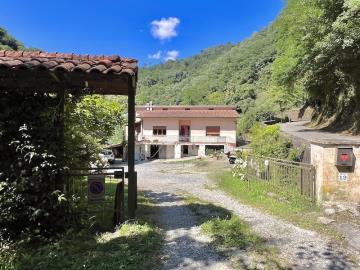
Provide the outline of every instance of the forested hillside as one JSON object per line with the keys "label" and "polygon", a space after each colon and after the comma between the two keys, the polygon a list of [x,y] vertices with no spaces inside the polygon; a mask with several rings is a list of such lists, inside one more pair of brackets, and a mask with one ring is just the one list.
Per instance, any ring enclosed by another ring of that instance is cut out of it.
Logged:
{"label": "forested hillside", "polygon": [[230,44],[208,49],[196,56],[182,60],[162,64],[140,70],[138,102],[142,104],[151,101],[157,104],[233,104],[244,113],[239,126],[240,133],[249,128],[255,120],[260,120],[291,107],[309,105],[315,107],[316,111],[313,121],[341,130],[359,131],[360,89],[360,0],[288,0],[287,5],[275,22],[265,29],[239,44]]}
{"label": "forested hillside", "polygon": [[[144,103],[152,101],[156,104],[227,104],[236,105],[239,110],[247,115],[240,124],[240,131],[249,128],[255,119],[264,119],[278,111],[286,105],[291,106],[302,98],[296,97],[295,99],[285,98],[272,90],[271,83],[272,64],[276,58],[275,35],[276,28],[270,26],[241,43],[234,45],[229,44],[208,49],[196,56],[182,60],[169,62],[149,68],[141,69],[140,76],[137,103]],[[284,100],[289,102],[282,102]]]}
{"label": "forested hillside", "polygon": [[8,34],[6,30],[0,27],[0,50],[5,50],[3,49],[11,50],[15,50],[24,49],[24,48],[23,44],[15,39],[15,38]]}
{"label": "forested hillside", "polygon": [[337,131],[348,130],[359,133],[360,127],[360,0],[326,0],[306,1],[290,0],[288,5],[275,24],[278,31],[276,44],[278,53],[273,68],[273,81],[283,91],[289,92],[304,91],[309,95],[309,103],[315,107],[317,113],[314,120],[319,123],[323,123]]}
{"label": "forested hillside", "polygon": [[[234,104],[243,113],[239,125],[239,133],[248,130],[256,120],[262,120],[293,107],[311,106],[315,108],[314,123],[332,128],[337,131],[348,130],[355,133],[360,131],[360,0],[288,0],[286,6],[277,19],[271,25],[244,41],[237,44],[229,44],[207,49],[195,56],[181,60],[168,62],[140,70],[138,87],[137,104],[144,104],[151,101],[156,104]],[[24,49],[23,45],[7,34],[5,30],[0,28],[0,49]]]}

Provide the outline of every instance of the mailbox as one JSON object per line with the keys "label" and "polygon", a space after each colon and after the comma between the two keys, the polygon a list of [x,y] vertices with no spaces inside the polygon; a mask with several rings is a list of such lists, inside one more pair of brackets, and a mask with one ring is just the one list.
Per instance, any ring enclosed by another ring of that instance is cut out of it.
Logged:
{"label": "mailbox", "polygon": [[347,167],[352,167],[354,163],[354,159],[353,148],[349,148],[343,147],[344,148],[339,147],[337,150],[336,161],[336,166]]}

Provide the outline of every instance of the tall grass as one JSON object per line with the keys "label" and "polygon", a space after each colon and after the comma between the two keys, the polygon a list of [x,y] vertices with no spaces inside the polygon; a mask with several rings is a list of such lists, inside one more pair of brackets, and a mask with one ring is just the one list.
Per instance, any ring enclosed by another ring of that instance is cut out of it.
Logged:
{"label": "tall grass", "polygon": [[219,188],[223,190],[230,195],[241,202],[258,208],[268,213],[293,223],[307,229],[312,229],[336,238],[340,237],[338,233],[332,228],[328,226],[325,226],[317,221],[317,218],[322,214],[322,210],[320,206],[313,203],[309,197],[301,195],[299,192],[293,190],[293,189],[270,184],[263,180],[252,179],[249,181],[243,181],[235,177],[229,172],[217,173],[216,179],[217,179]]}
{"label": "tall grass", "polygon": [[[67,234],[59,236],[57,240],[53,240],[35,247],[25,246],[20,244],[12,245],[6,248],[0,249],[0,270],[43,270],[47,269],[56,270],[73,270],[88,269],[92,270],[103,269],[111,270],[124,269],[134,270],[141,269],[157,269],[159,262],[159,253],[162,246],[162,235],[160,231],[151,221],[147,216],[156,211],[153,204],[149,201],[139,192],[138,204],[139,202],[138,220],[131,223],[126,223],[115,229],[111,226],[113,210],[113,200],[102,207],[103,212],[100,216],[95,217],[96,227],[103,229],[94,234],[92,230],[86,229],[79,231],[68,231]],[[107,183],[107,189],[110,193],[113,185]]]}

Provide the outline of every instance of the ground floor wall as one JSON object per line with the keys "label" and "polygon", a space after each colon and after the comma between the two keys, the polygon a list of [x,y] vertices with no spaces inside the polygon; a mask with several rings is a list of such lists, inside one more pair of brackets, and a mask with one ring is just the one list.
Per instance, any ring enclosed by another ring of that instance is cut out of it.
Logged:
{"label": "ground floor wall", "polygon": [[186,157],[199,156],[206,156],[207,149],[213,147],[220,148],[225,152],[231,151],[235,150],[235,146],[230,145],[226,144],[221,145],[217,145],[195,144],[197,145],[189,144],[179,144],[167,145],[145,144],[137,144],[135,148],[135,158],[137,161],[157,158],[162,159],[174,159]]}

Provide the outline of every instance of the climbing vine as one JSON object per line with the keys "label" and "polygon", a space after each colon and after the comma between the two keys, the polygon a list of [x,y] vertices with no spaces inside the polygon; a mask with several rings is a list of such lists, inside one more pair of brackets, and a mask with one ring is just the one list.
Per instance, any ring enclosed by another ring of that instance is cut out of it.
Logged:
{"label": "climbing vine", "polygon": [[[63,135],[59,137],[60,128],[59,116],[63,111],[59,110],[60,102],[56,95],[37,91],[15,89],[10,91],[0,91],[0,236],[0,242],[19,241],[32,241],[52,237],[68,229],[79,226],[78,216],[71,197],[63,193],[63,188],[65,181],[65,172],[74,166],[88,166],[91,160],[97,159],[101,144],[107,137],[112,135],[115,125],[123,125],[122,114],[124,108],[112,100],[106,100],[99,96],[77,97],[66,94]],[[100,125],[104,119],[107,125]]]}

